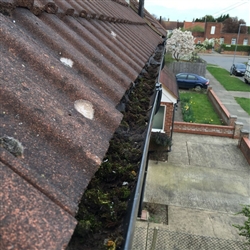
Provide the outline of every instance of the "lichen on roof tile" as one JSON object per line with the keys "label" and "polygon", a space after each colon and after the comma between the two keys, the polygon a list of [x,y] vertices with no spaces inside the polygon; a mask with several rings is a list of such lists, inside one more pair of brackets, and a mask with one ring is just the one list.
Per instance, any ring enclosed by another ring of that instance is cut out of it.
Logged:
{"label": "lichen on roof tile", "polygon": [[[18,208],[8,214],[8,209],[1,211],[5,219],[13,215],[18,222],[18,227],[11,223],[8,227],[5,223],[6,232],[12,231],[23,236],[19,239],[13,236],[13,244],[20,244],[33,237],[20,230],[31,217],[26,229],[39,228],[39,238],[36,234],[36,230],[32,230],[36,244],[41,244],[36,249],[64,249],[75,225],[74,215],[76,214],[81,197],[100,164],[109,146],[109,142],[124,116],[116,107],[131,84],[137,77],[157,46],[162,40],[160,36],[148,26],[146,22],[133,11],[125,1],[89,1],[29,0],[25,1],[9,0],[0,0],[0,69],[0,88],[1,92],[0,105],[0,137],[6,135],[21,142],[24,148],[23,157],[17,158],[4,147],[0,147],[1,176],[6,176],[5,184],[11,184],[17,179],[18,188],[13,186],[12,194],[4,193],[6,201]],[[55,224],[61,227],[60,219],[65,223],[65,230],[53,232]],[[39,209],[40,201],[35,198],[29,201],[28,194],[35,195],[45,202]],[[47,221],[43,231],[40,224],[35,222],[36,215],[41,221]],[[20,209],[26,199],[29,208],[24,214]],[[54,236],[59,246],[53,248],[49,247]],[[18,194],[25,198],[18,203]],[[53,213],[53,209],[58,212],[57,216]],[[27,248],[17,247],[18,250]],[[116,35],[113,40],[112,33]]]}

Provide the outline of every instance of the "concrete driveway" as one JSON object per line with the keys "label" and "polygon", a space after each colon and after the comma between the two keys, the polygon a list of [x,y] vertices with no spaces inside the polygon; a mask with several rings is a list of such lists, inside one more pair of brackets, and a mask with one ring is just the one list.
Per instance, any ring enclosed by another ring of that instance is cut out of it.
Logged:
{"label": "concrete driveway", "polygon": [[149,161],[148,171],[145,190],[144,202],[151,202],[168,205],[168,228],[175,231],[224,239],[233,240],[243,240],[238,234],[238,230],[231,225],[234,224],[241,224],[247,219],[241,216],[235,216],[235,213],[241,210],[240,204],[250,204],[250,169],[248,164],[241,152],[237,147],[237,140],[226,138],[178,133],[174,133],[172,150],[169,154],[169,158],[168,162],[161,162]]}

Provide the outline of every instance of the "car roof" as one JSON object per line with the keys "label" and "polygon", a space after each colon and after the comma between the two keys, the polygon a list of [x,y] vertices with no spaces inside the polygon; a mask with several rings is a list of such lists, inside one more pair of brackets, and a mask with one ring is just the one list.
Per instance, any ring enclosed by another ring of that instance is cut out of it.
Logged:
{"label": "car roof", "polygon": [[177,76],[183,74],[185,74],[197,76],[199,77],[200,76],[194,73],[182,72],[177,74],[175,75]]}

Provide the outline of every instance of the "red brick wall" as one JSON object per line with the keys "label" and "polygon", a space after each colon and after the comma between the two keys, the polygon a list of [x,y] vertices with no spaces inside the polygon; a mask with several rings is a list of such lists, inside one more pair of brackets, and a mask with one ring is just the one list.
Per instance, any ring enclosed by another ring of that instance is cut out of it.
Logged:
{"label": "red brick wall", "polygon": [[211,124],[202,124],[183,122],[174,122],[174,132],[185,133],[196,134],[207,135],[216,136],[233,138],[234,136],[234,127],[232,126],[213,125]]}
{"label": "red brick wall", "polygon": [[233,125],[230,120],[230,114],[223,104],[221,102],[215,93],[212,89],[213,88],[209,87],[207,93],[208,98],[209,100],[212,104],[214,108],[218,114],[221,118],[224,124],[231,125]]}
{"label": "red brick wall", "polygon": [[161,105],[165,105],[166,107],[166,112],[165,117],[164,128],[165,134],[166,132],[169,136],[171,133],[173,121],[173,117],[174,119],[173,115],[174,105],[173,103],[162,102]]}
{"label": "red brick wall", "polygon": [[244,155],[250,166],[250,142],[249,138],[246,138],[244,137],[242,138],[241,139],[239,147],[242,152]]}
{"label": "red brick wall", "polygon": [[[208,39],[214,38],[221,39],[219,38],[224,38],[224,43],[227,44],[231,44],[232,37],[237,39],[237,33],[222,33],[222,23],[208,22],[205,27],[205,31],[203,35],[203,40]],[[250,43],[250,34],[244,34],[240,33],[239,36],[238,44],[243,44],[243,40],[246,39],[248,39],[248,46]],[[195,32],[193,33],[194,37],[197,37],[195,42],[197,43],[200,39],[202,43],[202,40],[201,35]],[[214,26],[215,26],[215,33],[213,34],[211,34],[211,27]]]}
{"label": "red brick wall", "polygon": [[[224,38],[224,43],[227,44],[231,44],[232,37],[233,38],[237,39],[237,34],[235,33],[221,33],[219,38]],[[243,44],[243,40],[246,39],[248,39],[248,45],[250,42],[250,35],[248,34],[239,34],[239,39],[237,43],[237,44],[241,44],[241,45]]]}
{"label": "red brick wall", "polygon": [[[218,23],[212,22],[213,23],[208,22],[207,24],[206,22],[205,31],[205,36],[204,34],[205,38],[211,39],[209,38],[220,38],[221,36],[222,23]],[[210,34],[211,32],[211,27],[214,26],[215,26],[215,32],[214,34]]]}

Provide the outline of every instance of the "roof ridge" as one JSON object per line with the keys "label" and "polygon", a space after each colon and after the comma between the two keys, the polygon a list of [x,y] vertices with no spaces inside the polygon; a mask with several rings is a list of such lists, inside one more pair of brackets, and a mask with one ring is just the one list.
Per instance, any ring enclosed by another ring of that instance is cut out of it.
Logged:
{"label": "roof ridge", "polygon": [[[65,1],[64,1],[62,5],[60,0],[0,0],[0,12],[4,14],[11,15],[11,14],[15,8],[20,7],[27,8],[35,15],[39,16],[42,12],[46,12],[50,14],[56,14],[60,19],[67,15],[71,16],[80,17],[88,19],[97,19],[113,23],[124,23],[134,25],[148,25],[143,19],[138,19],[138,21],[132,21],[128,19],[124,18],[119,18],[114,16],[101,14],[97,12],[93,12],[87,9],[86,7],[84,8],[78,4],[76,7],[76,3],[71,3],[71,5]],[[119,0],[110,0],[124,6],[130,8],[128,4],[124,3]]]}

